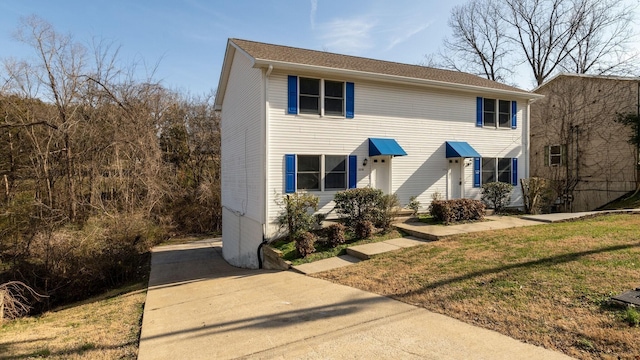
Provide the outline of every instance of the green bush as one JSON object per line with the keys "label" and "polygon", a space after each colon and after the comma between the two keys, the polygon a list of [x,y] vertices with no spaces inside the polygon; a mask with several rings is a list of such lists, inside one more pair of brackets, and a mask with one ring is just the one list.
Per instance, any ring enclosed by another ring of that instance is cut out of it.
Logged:
{"label": "green bush", "polygon": [[623,315],[623,317],[624,321],[628,323],[630,326],[634,326],[636,327],[640,326],[640,313],[636,308],[632,307],[628,307],[625,311]]}
{"label": "green bush", "polygon": [[290,241],[299,238],[302,234],[311,230],[317,219],[313,214],[314,211],[317,211],[319,199],[317,196],[303,192],[285,195],[277,203],[283,208],[277,218],[280,229],[287,229]]}
{"label": "green bush", "polygon": [[475,221],[482,220],[484,216],[485,205],[481,201],[469,199],[455,199],[451,200],[436,200],[432,201],[429,210],[432,217],[438,221],[447,224],[463,221]]}
{"label": "green bush", "polygon": [[358,222],[357,222],[355,226],[355,234],[356,238],[361,239],[366,239],[370,238],[373,234],[375,230],[375,228],[372,222],[368,220],[363,220]]}
{"label": "green bush", "polygon": [[346,242],[345,233],[346,228],[343,224],[337,223],[326,228],[326,232],[328,241],[328,243],[331,247],[335,247]]}
{"label": "green bush", "polygon": [[312,253],[316,250],[314,245],[317,239],[317,238],[313,233],[309,232],[305,232],[298,236],[295,240],[295,244],[296,250],[299,256],[303,258]]}
{"label": "green bush", "polygon": [[482,193],[481,197],[482,201],[497,212],[499,212],[506,206],[507,206],[510,200],[510,196],[513,189],[513,185],[507,183],[501,182],[490,182],[492,183],[483,184],[481,192]]}
{"label": "green bush", "polygon": [[338,215],[344,219],[345,225],[354,229],[356,224],[365,220],[372,222],[376,221],[379,217],[380,208],[384,195],[381,190],[367,187],[365,188],[358,188],[337,192],[334,197],[335,204],[335,209]]}

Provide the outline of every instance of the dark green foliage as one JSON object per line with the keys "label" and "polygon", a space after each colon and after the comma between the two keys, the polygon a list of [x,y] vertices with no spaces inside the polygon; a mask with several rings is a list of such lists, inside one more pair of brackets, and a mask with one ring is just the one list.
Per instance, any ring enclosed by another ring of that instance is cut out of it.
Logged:
{"label": "dark green foliage", "polygon": [[346,226],[354,229],[357,224],[367,220],[376,226],[387,230],[397,215],[396,209],[400,206],[396,195],[385,195],[380,189],[366,188],[357,188],[338,192],[334,197],[335,204],[335,209],[338,215],[342,217]]}
{"label": "dark green foliage", "polygon": [[298,252],[299,256],[303,258],[312,253],[315,252],[315,247],[314,245],[317,239],[317,238],[313,233],[309,232],[305,232],[297,236],[295,240],[296,251]]}
{"label": "dark green foliage", "polygon": [[355,234],[356,238],[361,239],[366,239],[370,238],[373,234],[375,230],[375,228],[372,222],[368,220],[362,220],[358,222],[357,222],[355,226]]}
{"label": "dark green foliage", "polygon": [[500,212],[503,208],[509,204],[511,192],[513,191],[513,185],[507,183],[501,182],[490,182],[492,183],[483,184],[481,192],[482,194],[482,201],[497,212]]}
{"label": "dark green foliage", "polygon": [[372,222],[377,219],[382,199],[384,195],[380,189],[366,188],[358,188],[337,192],[334,197],[336,213],[343,218],[346,226],[353,228],[359,222],[367,220]]}
{"label": "dark green foliage", "polygon": [[319,199],[317,196],[303,192],[284,195],[279,203],[282,209],[277,219],[280,229],[286,229],[291,240],[297,239],[304,233],[310,231],[313,226],[317,221],[316,215],[315,217],[312,212],[317,210]]}
{"label": "dark green foliage", "polygon": [[623,114],[617,114],[616,122],[617,122],[626,126],[631,129],[631,133],[629,136],[628,142],[633,145],[637,145],[640,144],[640,134],[639,130],[640,124],[640,119],[637,113],[625,113]]}
{"label": "dark green foliage", "polygon": [[333,224],[326,228],[327,240],[328,244],[332,247],[335,247],[346,242],[345,233],[346,228],[343,224],[337,223]]}
{"label": "dark green foliage", "polygon": [[632,307],[629,307],[624,311],[623,316],[623,320],[629,324],[629,326],[633,326],[636,327],[640,326],[640,313],[637,309]]}
{"label": "dark green foliage", "polygon": [[451,200],[433,200],[429,208],[429,211],[433,218],[440,222],[447,224],[463,221],[475,221],[482,220],[484,216],[485,205],[481,201],[469,199],[455,199]]}

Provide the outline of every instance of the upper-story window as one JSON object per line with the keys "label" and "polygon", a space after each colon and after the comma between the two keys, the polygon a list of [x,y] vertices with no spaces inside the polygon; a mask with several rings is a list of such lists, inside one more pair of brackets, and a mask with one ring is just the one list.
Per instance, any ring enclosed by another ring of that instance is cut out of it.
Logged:
{"label": "upper-story window", "polygon": [[480,127],[507,128],[516,129],[517,125],[517,102],[497,99],[478,97],[477,106],[477,118],[476,125]]}
{"label": "upper-story window", "polygon": [[299,79],[300,85],[299,99],[300,107],[300,114],[320,114],[320,79],[301,78]]}
{"label": "upper-story window", "polygon": [[288,103],[287,114],[313,114],[323,116],[343,116],[347,118],[354,118],[354,84],[349,82],[337,81],[313,78],[299,77],[290,75],[288,78]]}
{"label": "upper-story window", "polygon": [[[337,116],[344,116],[344,82],[324,80],[299,77],[300,88],[299,97],[299,109],[301,114],[322,114],[324,108],[324,115]],[[324,106],[320,107],[322,103]]]}
{"label": "upper-story window", "polygon": [[329,81],[325,81],[324,84],[324,107],[326,115],[331,115],[344,116],[344,101],[343,103],[344,95],[344,82]]}

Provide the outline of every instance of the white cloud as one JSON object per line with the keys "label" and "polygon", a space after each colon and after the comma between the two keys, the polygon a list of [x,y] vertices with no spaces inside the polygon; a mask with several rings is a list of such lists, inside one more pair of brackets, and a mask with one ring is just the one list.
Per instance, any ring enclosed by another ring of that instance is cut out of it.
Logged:
{"label": "white cloud", "polygon": [[388,51],[392,49],[396,46],[408,40],[415,35],[421,32],[427,28],[432,24],[430,22],[426,24],[421,24],[414,27],[410,31],[404,28],[399,31],[391,36],[390,42],[385,51]]}
{"label": "white cloud", "polygon": [[311,6],[310,19],[311,29],[314,30],[315,28],[315,21],[318,3],[317,0],[311,0]]}
{"label": "white cloud", "polygon": [[375,44],[371,34],[376,24],[371,18],[364,17],[359,18],[343,19],[335,19],[327,23],[321,24],[319,27],[320,39],[323,43],[323,48],[332,52],[343,53],[356,55],[361,53],[366,50],[373,48]]}

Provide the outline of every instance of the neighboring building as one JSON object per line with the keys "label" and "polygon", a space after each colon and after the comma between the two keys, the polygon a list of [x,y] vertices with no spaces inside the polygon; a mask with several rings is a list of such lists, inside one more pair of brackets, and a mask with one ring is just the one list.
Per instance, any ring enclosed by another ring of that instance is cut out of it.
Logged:
{"label": "neighboring building", "polygon": [[558,195],[557,210],[571,212],[593,210],[610,202],[635,189],[636,163],[637,156],[635,146],[628,143],[631,133],[630,129],[616,122],[617,114],[638,111],[638,99],[639,79],[635,78],[560,74],[533,91],[546,96],[533,104],[531,110],[531,175],[553,180]]}
{"label": "neighboring building", "polygon": [[281,209],[275,202],[285,194],[303,190],[319,196],[322,213],[330,211],[335,192],[349,188],[370,186],[396,195],[404,206],[413,195],[426,207],[436,192],[447,198],[480,198],[481,183],[499,180],[518,185],[512,196],[512,206],[522,206],[518,178],[529,176],[528,153],[529,103],[542,96],[464,73],[234,39],[229,39],[215,103],[222,112],[221,128],[223,231],[223,256],[232,265],[254,268],[258,266],[257,250],[261,241],[277,235],[276,218]]}

